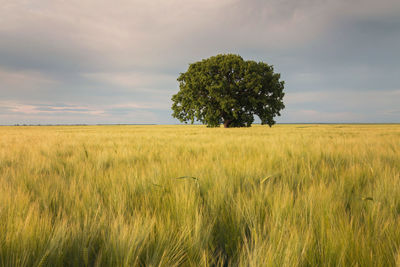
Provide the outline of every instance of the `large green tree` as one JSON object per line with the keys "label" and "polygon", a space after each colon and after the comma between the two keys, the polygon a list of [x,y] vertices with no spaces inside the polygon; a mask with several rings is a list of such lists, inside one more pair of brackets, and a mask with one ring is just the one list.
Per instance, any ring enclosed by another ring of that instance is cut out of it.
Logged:
{"label": "large green tree", "polygon": [[284,93],[284,82],[280,80],[280,74],[274,73],[273,67],[263,62],[245,61],[241,56],[232,54],[214,56],[204,60],[190,64],[188,69],[185,73],[181,73],[178,79],[180,88],[179,92],[172,97],[173,104],[172,108],[173,112],[172,116],[183,122],[191,121],[192,124],[195,120],[205,123],[209,127],[219,127],[222,122],[225,127],[249,127],[254,121],[254,115],[256,115],[261,119],[261,123],[271,126],[275,123],[274,116],[280,116],[280,112],[284,107],[283,101]]}

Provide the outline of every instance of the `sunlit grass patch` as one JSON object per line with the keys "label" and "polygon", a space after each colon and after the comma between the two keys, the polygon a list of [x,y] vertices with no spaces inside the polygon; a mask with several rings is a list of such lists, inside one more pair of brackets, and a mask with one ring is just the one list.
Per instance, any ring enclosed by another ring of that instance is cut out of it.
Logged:
{"label": "sunlit grass patch", "polygon": [[0,127],[0,266],[213,266],[217,265],[264,266],[394,266],[400,262],[400,125],[277,125],[271,128],[256,125],[250,128],[228,129],[197,126],[69,126],[47,127]]}

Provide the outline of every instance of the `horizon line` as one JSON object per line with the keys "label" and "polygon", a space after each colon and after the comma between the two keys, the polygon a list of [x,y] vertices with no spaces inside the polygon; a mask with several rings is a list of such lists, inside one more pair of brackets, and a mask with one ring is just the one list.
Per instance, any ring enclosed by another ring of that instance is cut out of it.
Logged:
{"label": "horizon line", "polygon": [[[207,124],[168,124],[146,123],[109,123],[111,124],[103,123],[92,124],[90,123],[80,123],[76,124],[72,123],[68,124],[69,123],[61,124],[37,124],[17,123],[15,124],[0,124],[0,126],[13,126],[17,127],[26,126],[157,126],[155,125],[164,126],[162,125],[169,126],[179,125],[186,126],[201,126]],[[381,125],[394,124],[400,124],[400,122],[289,122],[287,123],[276,123],[273,125],[289,125],[293,124],[298,125],[296,124],[307,125],[321,125],[319,124],[328,125],[336,125],[341,124],[350,125],[354,124],[359,125],[378,124],[377,125],[383,124]],[[251,125],[261,125],[261,123],[254,123]],[[234,128],[246,128],[244,127],[231,127]],[[269,126],[266,123],[265,126]]]}

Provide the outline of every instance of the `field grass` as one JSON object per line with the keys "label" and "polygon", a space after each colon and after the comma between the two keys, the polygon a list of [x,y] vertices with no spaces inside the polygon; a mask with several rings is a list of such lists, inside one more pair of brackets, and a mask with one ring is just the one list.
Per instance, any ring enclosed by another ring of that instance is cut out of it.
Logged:
{"label": "field grass", "polygon": [[395,266],[400,264],[400,125],[277,125],[271,128],[260,126],[236,129],[208,128],[201,126],[66,126],[44,127],[0,127],[0,266],[265,266]]}

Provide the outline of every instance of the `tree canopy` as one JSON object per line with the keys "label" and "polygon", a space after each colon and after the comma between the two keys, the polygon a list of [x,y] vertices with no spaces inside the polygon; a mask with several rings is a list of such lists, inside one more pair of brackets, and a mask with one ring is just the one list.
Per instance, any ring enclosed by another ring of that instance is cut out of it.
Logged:
{"label": "tree canopy", "polygon": [[188,69],[185,73],[181,73],[178,79],[180,88],[179,92],[172,97],[173,104],[172,107],[173,112],[172,116],[187,124],[188,120],[192,123],[197,120],[205,124],[209,127],[219,127],[222,122],[225,127],[249,127],[254,121],[254,114],[260,118],[262,124],[267,124],[271,126],[275,123],[274,116],[280,116],[280,112],[284,107],[283,99],[284,95],[284,81],[280,81],[280,74],[274,73],[273,66],[267,64],[263,62],[257,62],[250,60],[245,61],[241,56],[232,54],[214,56],[204,60],[190,64]]}

